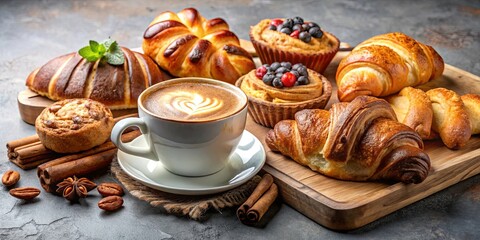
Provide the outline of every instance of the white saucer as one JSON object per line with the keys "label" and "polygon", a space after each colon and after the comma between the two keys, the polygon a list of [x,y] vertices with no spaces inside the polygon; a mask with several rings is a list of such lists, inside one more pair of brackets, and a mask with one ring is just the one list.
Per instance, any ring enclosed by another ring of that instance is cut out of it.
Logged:
{"label": "white saucer", "polygon": [[[161,162],[154,161],[141,157],[129,154],[119,150],[117,156],[119,164],[126,174],[140,182],[152,188],[171,193],[186,195],[199,195],[216,193],[228,190],[236,187],[244,183],[257,174],[263,166],[265,162],[265,151],[259,140],[252,134],[245,130],[239,144],[224,168],[218,172],[211,175],[200,177],[187,177],[174,174],[165,169]],[[142,135],[129,143],[125,143],[135,146],[141,146],[146,144],[145,137]]]}

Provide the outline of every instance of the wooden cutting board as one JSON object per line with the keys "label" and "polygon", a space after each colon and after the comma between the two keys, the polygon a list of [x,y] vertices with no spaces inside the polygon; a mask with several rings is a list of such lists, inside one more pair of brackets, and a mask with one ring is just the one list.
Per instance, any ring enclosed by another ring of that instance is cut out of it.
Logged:
{"label": "wooden cutting board", "polygon": [[[28,89],[21,91],[18,95],[17,100],[19,111],[21,117],[25,122],[29,124],[34,125],[37,117],[41,113],[43,109],[51,105],[51,104],[55,102]],[[138,112],[136,108],[133,109],[126,109],[112,110],[113,117],[117,117]]]}
{"label": "wooden cutting board", "polygon": [[[360,227],[456,183],[480,173],[480,136],[474,136],[463,149],[454,151],[447,148],[438,140],[425,142],[425,148],[431,159],[432,169],[426,180],[420,184],[414,185],[406,185],[401,183],[389,184],[374,182],[354,182],[337,180],[323,176],[279,154],[270,151],[264,142],[264,136],[269,129],[255,123],[252,119],[248,116],[246,129],[258,137],[264,145],[267,152],[267,160],[263,170],[273,176],[280,189],[280,194],[283,201],[318,223],[326,227],[337,230],[348,230]],[[443,77],[419,87],[424,90],[438,87],[445,87],[453,90],[460,94],[473,93],[480,94],[480,77],[474,75],[453,66],[446,65]],[[28,90],[19,93],[18,99],[19,109],[22,119],[28,123],[33,124],[40,111],[53,102]],[[334,91],[327,108],[333,103],[339,101],[336,95],[335,74],[339,61],[349,52],[339,52],[327,69],[324,75],[333,83]],[[124,115],[136,109],[123,111],[114,111],[114,115]],[[255,62],[259,65],[259,60],[255,57]],[[243,40],[242,45],[249,43]],[[342,47],[349,46],[342,43]]]}
{"label": "wooden cutting board", "polygon": [[[247,125],[247,129],[259,138],[267,151],[267,160],[263,170],[273,175],[279,187],[283,201],[318,223],[326,227],[337,230],[350,230],[360,227],[456,183],[480,173],[480,135],[472,137],[464,148],[457,150],[450,150],[439,140],[425,142],[425,148],[431,160],[432,169],[425,181],[419,184],[412,184],[408,185],[401,183],[389,184],[374,182],[354,182],[337,180],[323,176],[277,153],[271,152],[265,143],[264,137],[269,129],[255,123],[249,118]],[[480,77],[474,75],[447,64],[443,77],[420,87],[421,89],[426,90],[437,87],[445,87],[453,90],[460,94],[473,93],[480,94]],[[324,74],[334,85],[335,75],[339,60],[348,53],[340,52]],[[327,107],[338,100],[336,96],[336,86],[334,86],[333,95]]]}

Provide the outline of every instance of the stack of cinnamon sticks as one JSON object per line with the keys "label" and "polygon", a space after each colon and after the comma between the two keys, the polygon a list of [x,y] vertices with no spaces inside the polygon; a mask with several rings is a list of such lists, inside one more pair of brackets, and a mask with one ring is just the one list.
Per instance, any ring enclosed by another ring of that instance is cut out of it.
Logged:
{"label": "stack of cinnamon sticks", "polygon": [[[37,174],[43,188],[48,192],[55,192],[57,184],[67,177],[76,176],[84,176],[105,168],[109,166],[117,150],[115,145],[110,140],[98,146],[88,150],[72,154],[62,154],[54,152],[46,148],[40,141],[37,135],[33,135],[28,137],[8,142],[7,147],[9,160],[18,166],[23,169],[31,169],[37,167]],[[127,131],[122,135],[122,142],[130,142],[141,134],[139,130]],[[136,114],[115,118],[115,122],[128,117],[137,116]]]}
{"label": "stack of cinnamon sticks", "polygon": [[273,177],[269,174],[265,174],[262,179],[254,190],[248,199],[238,208],[237,212],[237,216],[239,220],[243,223],[247,225],[254,225],[258,223],[273,204],[278,195],[278,190],[277,186],[273,181]]}
{"label": "stack of cinnamon sticks", "polygon": [[38,135],[33,135],[20,139],[11,141],[7,143],[7,149],[9,160],[21,168],[25,170],[34,168],[39,165],[43,163],[51,160],[57,157],[61,156],[61,154],[57,153],[45,148],[45,147],[40,141]]}

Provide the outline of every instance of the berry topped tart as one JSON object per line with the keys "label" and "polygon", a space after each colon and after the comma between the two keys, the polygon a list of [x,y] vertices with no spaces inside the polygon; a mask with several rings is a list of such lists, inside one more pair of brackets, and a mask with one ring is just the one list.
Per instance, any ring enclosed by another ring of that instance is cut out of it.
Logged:
{"label": "berry topped tart", "polygon": [[248,110],[254,121],[266,127],[272,127],[278,122],[285,119],[293,119],[295,113],[303,109],[312,108],[324,108],[328,101],[331,95],[332,89],[330,82],[323,76],[315,71],[309,69],[304,65],[300,63],[293,64],[290,62],[274,62],[270,64],[265,64],[251,71],[236,82],[236,86],[240,87],[247,95],[249,102]]}
{"label": "berry topped tart", "polygon": [[262,62],[271,64],[272,62],[286,61],[305,64],[306,67],[318,72],[323,73],[327,66],[332,60],[339,48],[340,42],[333,34],[323,31],[317,23],[305,21],[299,16],[293,18],[279,19],[266,19],[261,21],[256,25],[251,27],[250,37],[254,47]]}

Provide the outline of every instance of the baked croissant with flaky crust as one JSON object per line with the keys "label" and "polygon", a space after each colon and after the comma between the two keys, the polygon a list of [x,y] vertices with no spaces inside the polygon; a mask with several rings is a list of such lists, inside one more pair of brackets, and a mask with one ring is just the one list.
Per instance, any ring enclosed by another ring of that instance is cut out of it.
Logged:
{"label": "baked croissant with flaky crust", "polygon": [[228,24],[222,18],[216,18],[208,20],[201,16],[197,10],[192,8],[188,8],[181,11],[177,14],[169,11],[162,13],[154,19],[144,33],[144,40],[142,46],[145,53],[151,57],[165,70],[171,74],[178,77],[186,77],[190,76],[211,78],[220,80],[234,84],[237,79],[256,67],[250,54],[240,46],[239,40],[235,34],[229,30]]}
{"label": "baked croissant with flaky crust", "polygon": [[120,65],[111,65],[100,60],[94,62],[90,62],[85,59],[76,52],[70,53],[53,59],[41,67],[35,70],[27,77],[26,84],[29,89],[41,95],[53,100],[59,100],[77,98],[87,98],[95,100],[104,104],[111,109],[117,109],[136,108],[138,96],[148,87],[156,83],[169,78],[166,74],[162,72],[152,59],[140,53],[132,51],[123,47],[121,48],[125,58],[124,64]]}
{"label": "baked croissant with flaky crust", "polygon": [[336,75],[336,80],[338,88],[338,97],[340,101],[351,101],[357,96],[363,95],[380,96],[387,96],[398,92],[403,88],[409,86],[415,86],[423,84],[442,75],[444,68],[444,63],[442,58],[431,46],[425,45],[402,33],[396,32],[375,36],[361,43],[353,49],[351,53],[344,58],[340,63]]}
{"label": "baked croissant with flaky crust", "polygon": [[423,143],[419,135],[409,127],[396,121],[395,114],[387,101],[368,96],[359,96],[349,103],[334,103],[329,111],[317,109],[302,110],[295,115],[295,120],[284,120],[276,124],[274,128],[267,133],[266,142],[271,150],[280,152],[297,162],[323,174],[337,179],[358,181],[377,180],[400,181],[406,183],[420,183],[427,177],[430,167],[430,161],[428,156],[423,150]]}
{"label": "baked croissant with flaky crust", "polygon": [[399,94],[390,96],[387,99],[393,108],[399,121],[414,129],[424,139],[432,139],[440,137],[445,145],[449,148],[454,149],[458,149],[464,146],[468,141],[472,134],[476,134],[480,133],[480,95],[472,94],[468,94],[461,97],[453,91],[443,88],[436,88],[423,92],[422,90],[408,87],[401,90]]}

